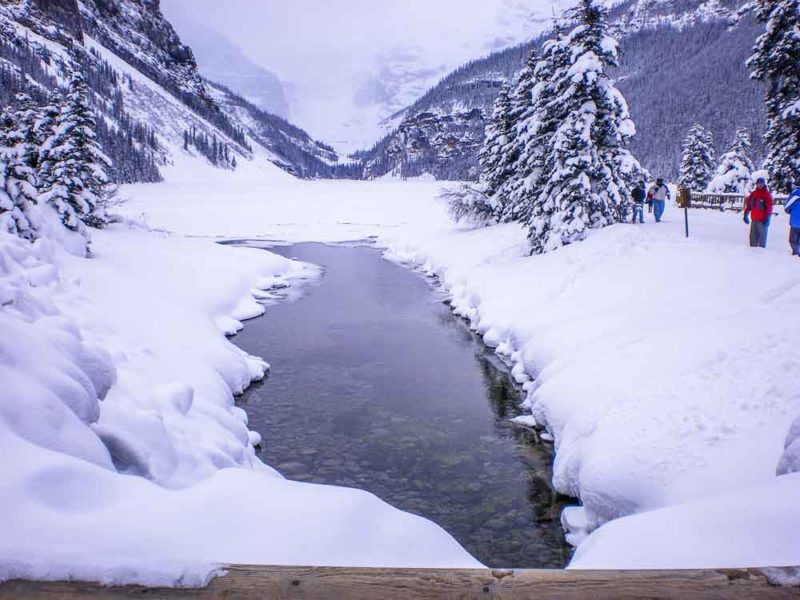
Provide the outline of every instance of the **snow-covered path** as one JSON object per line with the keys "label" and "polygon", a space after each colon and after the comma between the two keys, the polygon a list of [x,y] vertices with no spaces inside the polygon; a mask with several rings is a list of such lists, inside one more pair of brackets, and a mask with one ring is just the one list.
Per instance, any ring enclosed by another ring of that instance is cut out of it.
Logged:
{"label": "snow-covered path", "polygon": [[[136,188],[127,210],[133,214],[146,213],[149,223],[191,235],[248,236],[291,241],[339,241],[376,237],[391,259],[416,263],[437,274],[453,295],[455,309],[472,320],[485,339],[518,364],[516,373],[533,375],[529,399],[535,417],[556,436],[556,483],[563,491],[580,497],[586,509],[568,514],[575,542],[609,519],[698,500],[713,503],[717,495],[751,488],[750,495],[771,489],[791,422],[800,412],[800,388],[791,374],[798,372],[797,340],[800,336],[800,263],[787,255],[785,217],[774,219],[768,251],[747,248],[747,232],[738,215],[691,211],[692,239],[684,240],[682,213],[671,208],[664,224],[621,225],[594,234],[588,241],[542,257],[527,257],[524,233],[514,224],[472,231],[451,225],[436,195],[439,185],[429,182],[372,182],[324,182],[205,186],[200,196],[194,184],[173,183],[160,189]],[[753,566],[764,560],[800,563],[800,544],[778,542],[800,539],[797,519],[772,534],[783,554],[771,555],[755,546],[738,556],[737,564]],[[783,507],[766,497],[753,504],[750,523],[778,522]],[[628,553],[616,560],[604,550],[604,566],[626,566],[626,556],[636,556],[637,540],[621,532]],[[730,565],[731,554],[708,552],[704,566]],[[696,558],[673,551],[670,566],[701,566]],[[800,496],[800,485],[782,479],[782,492]],[[592,563],[591,551],[581,552],[575,566]]]}

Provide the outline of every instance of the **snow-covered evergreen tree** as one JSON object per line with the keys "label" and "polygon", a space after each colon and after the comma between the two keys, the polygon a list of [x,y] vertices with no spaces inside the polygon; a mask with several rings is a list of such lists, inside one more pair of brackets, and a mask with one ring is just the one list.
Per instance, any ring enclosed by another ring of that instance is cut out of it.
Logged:
{"label": "snow-covered evergreen tree", "polygon": [[752,187],[752,174],[755,166],[749,156],[749,150],[751,146],[751,140],[749,132],[745,129],[739,129],[736,133],[734,140],[729,149],[721,158],[715,174],[708,186],[707,191],[713,193],[725,193],[746,194],[750,192]]}
{"label": "snow-covered evergreen tree", "polygon": [[537,83],[535,71],[540,58],[535,47],[528,54],[525,65],[516,77],[510,101],[510,118],[511,128],[505,144],[500,151],[510,171],[510,175],[494,196],[497,206],[497,219],[502,222],[520,220],[520,206],[516,201],[515,190],[520,188],[522,177],[520,170],[520,159],[525,149],[524,144],[520,137],[522,130],[522,125],[534,110],[534,98],[533,93]]}
{"label": "snow-covered evergreen tree", "polygon": [[21,93],[16,96],[18,105],[18,109],[15,116],[21,138],[21,145],[19,153],[24,164],[35,171],[39,168],[39,160],[40,146],[43,140],[39,136],[37,130],[37,125],[40,115],[39,109],[29,95]]}
{"label": "snow-covered evergreen tree", "polygon": [[35,171],[25,164],[25,139],[18,123],[8,110],[0,114],[0,229],[27,239],[32,240],[36,238],[36,232],[31,213],[37,198]]}
{"label": "snow-covered evergreen tree", "polygon": [[683,151],[678,185],[692,191],[702,191],[706,189],[714,172],[715,164],[715,154],[713,146],[713,134],[700,125],[695,123],[688,133],[683,145]]}
{"label": "snow-covered evergreen tree", "polygon": [[498,192],[513,172],[513,161],[505,150],[512,140],[513,126],[511,119],[511,89],[508,84],[504,84],[501,89],[493,107],[491,118],[486,128],[486,136],[479,155],[479,160],[481,168],[481,183],[486,195],[492,197]]}
{"label": "snow-covered evergreen tree", "polygon": [[571,15],[579,24],[553,51],[569,48],[568,67],[559,69],[553,75],[551,95],[540,117],[545,121],[533,127],[554,128],[545,148],[543,168],[540,175],[536,175],[538,192],[533,199],[528,223],[532,252],[541,253],[584,239],[589,229],[601,228],[624,220],[631,204],[630,191],[635,180],[642,176],[643,170],[627,148],[635,131],[624,97],[616,88],[608,73],[609,68],[617,66],[617,42],[608,35],[608,10],[595,0],[581,0]]}
{"label": "snow-covered evergreen tree", "polygon": [[566,74],[573,59],[564,30],[557,22],[554,28],[554,37],[543,45],[541,56],[534,70],[537,83],[532,92],[532,108],[518,127],[518,138],[522,149],[518,167],[518,176],[515,186],[509,191],[510,203],[514,206],[520,221],[535,229],[531,231],[531,238],[544,240],[549,230],[553,204],[545,199],[537,200],[546,184],[555,162],[552,152],[552,140],[560,121],[566,117],[566,106],[557,101],[567,78]]}
{"label": "snow-covered evergreen tree", "polygon": [[755,0],[757,19],[766,24],[766,31],[757,41],[753,55],[748,62],[753,78],[767,82],[766,102],[768,122],[764,139],[768,152],[764,167],[770,172],[771,184],[775,189],[788,192],[800,184],[800,0]]}
{"label": "snow-covered evergreen tree", "polygon": [[108,179],[105,170],[111,161],[101,151],[95,135],[96,122],[90,106],[87,88],[82,75],[75,72],[70,79],[69,89],[56,121],[54,132],[44,144],[41,178],[45,191],[41,198],[56,208],[64,224],[73,231],[82,231],[84,224],[93,227],[101,227],[106,223],[105,204],[109,195]]}
{"label": "snow-covered evergreen tree", "polygon": [[524,204],[521,200],[520,190],[524,187],[526,176],[524,156],[528,149],[525,129],[525,125],[536,109],[536,91],[539,80],[536,73],[540,60],[540,56],[534,47],[529,53],[524,67],[516,78],[516,82],[511,102],[511,111],[512,131],[507,146],[503,149],[503,153],[512,166],[512,175],[498,192],[498,218],[501,222],[518,221],[522,219]]}
{"label": "snow-covered evergreen tree", "polygon": [[42,172],[45,166],[50,167],[46,160],[48,153],[48,142],[54,135],[61,108],[64,102],[63,97],[59,91],[52,91],[49,96],[46,103],[38,110],[39,116],[35,125],[35,134],[39,144],[38,166],[40,170],[40,184],[42,184],[44,179]]}

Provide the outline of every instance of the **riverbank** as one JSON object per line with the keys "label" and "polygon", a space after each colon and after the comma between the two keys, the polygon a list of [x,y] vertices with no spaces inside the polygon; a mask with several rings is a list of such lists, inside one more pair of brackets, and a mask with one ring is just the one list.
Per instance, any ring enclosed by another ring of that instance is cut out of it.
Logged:
{"label": "riverbank", "polygon": [[[451,225],[437,196],[436,182],[319,182],[272,185],[243,184],[221,219],[216,213],[222,193],[207,188],[199,200],[191,183],[174,182],[154,199],[145,188],[135,189],[131,210],[146,212],[151,223],[192,235],[247,236],[294,241],[338,241],[375,237],[393,259],[419,265],[438,276],[452,295],[454,308],[468,318],[486,341],[518,363],[516,374],[533,378],[528,403],[538,421],[554,435],[557,451],[554,482],[561,491],[581,498],[585,509],[572,512],[568,521],[573,541],[580,543],[589,532],[611,519],[701,500],[725,510],[724,494],[745,490],[771,489],[791,422],[800,412],[800,396],[790,374],[797,371],[796,341],[800,336],[800,320],[790,318],[800,307],[797,261],[786,255],[784,217],[773,220],[770,247],[766,252],[745,247],[747,233],[736,214],[692,211],[692,239],[684,240],[681,213],[671,209],[664,224],[621,225],[598,232],[585,242],[542,257],[527,257],[524,233],[512,224],[472,231]],[[732,566],[723,540],[709,542],[704,565],[679,551],[685,540],[671,540],[673,566]],[[785,507],[762,494],[749,513],[751,523],[779,521]],[[797,563],[797,532],[791,527],[771,528],[772,540],[787,540],[781,562]],[[627,530],[617,540],[632,553],[608,557],[604,564],[624,568],[635,549],[647,547]],[[752,544],[736,557],[737,564],[752,566],[779,558]],[[782,486],[799,493],[791,479],[780,479]],[[730,523],[740,520],[735,512],[726,515]]]}
{"label": "riverbank", "polygon": [[72,256],[54,239],[32,245],[6,233],[0,234],[0,450],[0,492],[4,509],[0,514],[0,578],[85,579],[111,583],[182,586],[202,585],[225,563],[473,567],[479,565],[442,529],[423,519],[397,510],[364,491],[289,482],[257,459],[253,447],[259,437],[247,427],[247,415],[234,405],[234,396],[264,374],[267,363],[238,349],[225,337],[264,309],[256,300],[275,293],[271,291],[316,275],[316,269],[261,250],[228,247],[120,224],[94,234],[91,260]]}

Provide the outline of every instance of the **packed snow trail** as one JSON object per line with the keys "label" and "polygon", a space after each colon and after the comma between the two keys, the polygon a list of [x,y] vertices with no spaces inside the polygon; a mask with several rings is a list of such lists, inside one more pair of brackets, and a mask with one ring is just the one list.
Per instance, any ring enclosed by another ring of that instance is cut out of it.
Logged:
{"label": "packed snow trail", "polygon": [[[774,483],[789,426],[800,411],[800,393],[790,374],[797,371],[796,339],[800,339],[800,320],[789,318],[800,309],[800,277],[797,260],[788,255],[788,222],[782,214],[773,219],[767,251],[747,248],[747,230],[738,214],[697,211],[690,212],[692,238],[684,239],[682,213],[669,205],[663,224],[624,225],[593,233],[587,241],[540,257],[528,257],[524,231],[514,224],[471,230],[451,225],[442,202],[435,198],[441,185],[424,181],[250,183],[241,181],[233,195],[229,185],[205,186],[199,198],[196,183],[178,177],[152,197],[146,187],[133,188],[130,210],[146,213],[149,222],[190,235],[247,236],[294,241],[338,241],[376,237],[391,259],[417,264],[438,275],[453,297],[454,310],[470,319],[487,342],[517,365],[514,371],[530,390],[528,402],[536,419],[554,435],[557,451],[554,480],[560,490],[581,497],[585,510],[570,519],[572,540],[578,544],[590,530],[619,517]],[[753,547],[741,557],[756,566],[769,554]],[[766,497],[755,510],[780,515],[780,507]],[[800,544],[787,558],[800,563]],[[780,540],[791,534],[786,529],[772,532]],[[615,566],[627,565],[621,556]]]}

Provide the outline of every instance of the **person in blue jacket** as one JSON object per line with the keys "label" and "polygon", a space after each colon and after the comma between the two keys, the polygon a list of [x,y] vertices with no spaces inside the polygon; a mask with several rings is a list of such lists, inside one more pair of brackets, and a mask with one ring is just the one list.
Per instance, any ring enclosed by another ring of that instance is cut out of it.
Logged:
{"label": "person in blue jacket", "polygon": [[790,234],[789,241],[793,256],[800,256],[800,186],[791,193],[786,202],[785,206],[785,210],[790,216]]}

